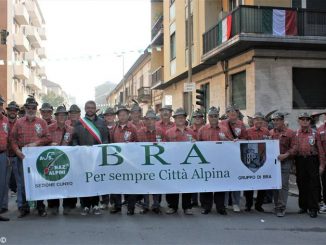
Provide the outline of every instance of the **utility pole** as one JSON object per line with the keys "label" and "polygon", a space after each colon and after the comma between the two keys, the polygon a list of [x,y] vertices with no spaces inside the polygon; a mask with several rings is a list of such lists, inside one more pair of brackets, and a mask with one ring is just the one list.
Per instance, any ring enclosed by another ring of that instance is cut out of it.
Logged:
{"label": "utility pole", "polygon": [[125,67],[124,62],[124,52],[120,53],[122,54],[117,55],[117,57],[122,58],[122,72],[123,88],[123,101],[124,103],[122,104],[126,104],[126,90],[125,92],[126,88],[125,79],[124,77],[125,73],[124,65]]}
{"label": "utility pole", "polygon": [[[191,1],[189,0],[187,1],[188,9],[187,14],[188,16],[187,27],[186,27],[188,31],[187,35],[188,43],[188,82],[189,84],[192,83],[192,27],[191,8]],[[191,92],[187,92],[187,101],[189,108],[190,111],[188,112],[190,116],[192,112],[192,92],[190,91]]]}

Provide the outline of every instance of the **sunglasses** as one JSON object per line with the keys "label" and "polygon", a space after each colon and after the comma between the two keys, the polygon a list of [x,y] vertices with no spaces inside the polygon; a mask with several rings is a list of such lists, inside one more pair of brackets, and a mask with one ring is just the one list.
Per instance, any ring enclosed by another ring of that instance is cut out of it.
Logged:
{"label": "sunglasses", "polygon": [[220,116],[216,115],[209,115],[210,118],[218,118]]}

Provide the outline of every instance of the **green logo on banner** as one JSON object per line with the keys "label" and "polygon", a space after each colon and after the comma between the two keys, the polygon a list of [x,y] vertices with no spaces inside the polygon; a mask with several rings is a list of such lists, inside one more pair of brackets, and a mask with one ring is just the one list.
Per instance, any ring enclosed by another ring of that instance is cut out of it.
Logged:
{"label": "green logo on banner", "polygon": [[49,181],[57,181],[62,179],[68,174],[70,166],[70,162],[68,157],[63,151],[56,149],[50,149],[41,153],[37,160],[36,164],[38,173],[45,179]]}

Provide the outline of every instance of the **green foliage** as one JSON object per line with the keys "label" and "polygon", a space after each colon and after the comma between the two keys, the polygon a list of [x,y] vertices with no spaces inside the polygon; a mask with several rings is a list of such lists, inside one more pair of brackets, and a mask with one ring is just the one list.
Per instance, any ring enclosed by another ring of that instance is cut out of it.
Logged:
{"label": "green foliage", "polygon": [[45,103],[49,103],[54,107],[58,107],[59,105],[63,105],[64,101],[64,98],[61,96],[59,96],[52,91],[47,94],[42,96],[42,102]]}

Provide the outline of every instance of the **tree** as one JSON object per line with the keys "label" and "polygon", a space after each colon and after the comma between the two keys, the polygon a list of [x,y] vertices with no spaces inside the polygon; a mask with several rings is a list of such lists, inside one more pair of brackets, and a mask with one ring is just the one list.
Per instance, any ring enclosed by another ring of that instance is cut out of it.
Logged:
{"label": "tree", "polygon": [[58,107],[59,105],[63,105],[64,101],[64,98],[61,96],[59,96],[52,91],[51,91],[47,94],[42,96],[42,99],[43,103],[49,103],[54,107]]}

